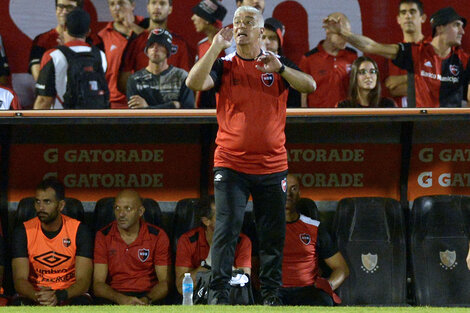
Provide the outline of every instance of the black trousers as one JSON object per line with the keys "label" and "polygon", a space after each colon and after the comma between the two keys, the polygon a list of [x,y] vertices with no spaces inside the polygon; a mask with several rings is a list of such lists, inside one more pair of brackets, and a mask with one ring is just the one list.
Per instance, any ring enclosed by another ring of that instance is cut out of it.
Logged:
{"label": "black trousers", "polygon": [[243,223],[244,215],[247,203],[251,194],[253,201],[253,209],[255,218],[256,230],[259,243],[260,271],[261,295],[264,298],[271,295],[278,295],[278,291],[282,283],[282,259],[285,235],[285,208],[287,184],[286,179],[287,171],[263,175],[254,175],[241,173],[231,169],[214,167],[214,190],[216,209],[216,222],[211,251],[211,263],[213,274],[211,288],[215,293],[222,292],[228,294],[228,283],[231,277],[236,245]]}

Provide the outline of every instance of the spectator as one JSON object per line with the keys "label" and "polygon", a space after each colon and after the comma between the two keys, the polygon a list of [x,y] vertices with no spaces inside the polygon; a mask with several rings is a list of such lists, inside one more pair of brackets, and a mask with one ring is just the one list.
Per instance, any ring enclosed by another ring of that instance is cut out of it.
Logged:
{"label": "spectator", "polygon": [[77,7],[83,7],[83,0],[55,0],[57,22],[58,22],[56,27],[44,33],[39,34],[34,38],[30,54],[29,69],[35,81],[37,81],[39,76],[41,60],[46,51],[55,48],[55,47],[64,43],[65,23],[67,14]]}
{"label": "spectator", "polygon": [[[424,40],[424,36],[422,32],[422,25],[426,20],[426,15],[423,11],[423,3],[419,0],[400,0],[399,11],[397,18],[397,21],[402,30],[403,36],[403,43],[414,43],[419,44]],[[389,75],[385,81],[385,85],[399,107],[407,107],[407,96],[408,82],[407,71],[395,66],[391,60],[388,60],[388,75]]]}
{"label": "spectator", "polygon": [[114,207],[115,221],[97,232],[95,241],[94,264],[94,276],[93,287],[95,295],[100,298],[96,301],[101,304],[142,305],[155,304],[163,301],[167,295],[171,283],[170,268],[171,263],[168,237],[162,228],[147,223],[142,218],[145,211],[142,200],[137,192],[133,190],[124,190],[116,196]]}
{"label": "spectator", "polygon": [[167,61],[172,51],[172,36],[169,31],[162,29],[155,29],[150,33],[144,53],[148,56],[149,62],[147,67],[138,71],[128,79],[127,94],[129,108],[135,109],[140,108],[164,109],[173,108],[194,108],[194,93],[186,86],[184,82],[188,74],[185,70],[169,65]]}
{"label": "spectator", "polygon": [[[191,70],[186,81],[187,86],[196,91],[205,90],[215,87],[219,95],[217,106],[217,118],[219,127],[216,141],[217,145],[214,158],[214,186],[217,214],[211,254],[213,279],[209,291],[208,300],[209,304],[228,304],[228,282],[231,276],[236,244],[243,220],[245,208],[250,194],[253,196],[254,210],[260,245],[260,261],[261,265],[260,278],[263,301],[266,305],[280,305],[278,294],[281,283],[281,259],[284,240],[285,218],[285,191],[282,187],[287,173],[287,154],[284,146],[285,140],[286,103],[289,84],[300,92],[312,92],[316,86],[312,77],[285,65],[271,52],[262,53],[260,40],[263,29],[264,22],[260,11],[252,7],[242,6],[235,11],[233,22],[233,30],[227,27],[222,29],[215,37],[208,51]],[[222,59],[217,59],[218,55],[231,45],[232,37],[235,37],[237,51]]]}
{"label": "spectator", "polygon": [[[313,77],[317,83],[317,90],[313,93],[302,95],[302,107],[321,108],[332,108],[336,106],[338,102],[346,99],[349,83],[349,73],[352,63],[357,57],[357,51],[346,47],[346,40],[337,34],[326,29],[326,37],[316,47],[305,54],[300,61],[300,69]],[[348,18],[343,13],[333,13],[328,16],[330,18],[341,18],[342,27],[346,29],[350,30],[351,26]]]}
{"label": "spectator", "polygon": [[[88,91],[96,93],[95,97],[90,96],[90,100],[96,103],[96,108],[101,108],[104,106],[109,106],[108,101],[109,94],[104,76],[107,66],[106,57],[104,53],[97,48],[86,43],[86,37],[89,32],[90,18],[89,14],[82,9],[78,8],[73,10],[67,15],[66,20],[64,36],[65,46],[58,47],[47,51],[41,61],[41,68],[39,77],[36,86],[38,95],[34,104],[34,109],[53,109],[72,108],[77,107],[74,102],[80,100],[76,97],[71,97],[72,92],[79,90],[83,85],[77,81],[78,74],[82,73],[85,69],[80,69],[82,72],[72,74],[68,71],[70,66],[74,66],[68,63],[69,58],[63,53],[67,52],[71,54],[87,54],[92,56],[94,74],[99,75],[100,80],[85,82],[85,86]],[[76,64],[77,60],[70,60]],[[72,86],[68,85],[74,85],[73,81],[78,85]],[[94,89],[87,88],[92,85]]]}
{"label": "spectator", "polygon": [[18,97],[15,92],[11,89],[7,87],[3,86],[0,86],[0,110],[7,110],[11,109],[16,110],[20,110],[21,108],[20,104],[19,103]]}
{"label": "spectator", "polygon": [[[191,20],[193,21],[196,31],[204,33],[207,37],[198,42],[196,62],[206,53],[210,46],[214,37],[222,27],[222,21],[228,11],[216,0],[203,0],[192,9],[193,13]],[[196,93],[196,106],[199,108],[216,108],[216,95],[215,90],[211,89],[211,90]],[[224,52],[220,53],[219,57],[225,56]]]}
{"label": "spectator", "polygon": [[[332,306],[334,302],[339,303],[340,299],[334,292],[343,282],[349,274],[349,269],[344,258],[337,248],[329,234],[319,221],[303,215],[297,211],[296,206],[300,199],[300,187],[298,179],[289,173],[287,180],[286,223],[286,236],[284,248],[282,268],[283,272],[283,287],[281,291],[283,302],[288,305],[327,305]],[[320,259],[324,260],[326,264],[332,271],[328,279],[322,278],[319,263]]]}
{"label": "spectator", "polygon": [[351,68],[349,88],[348,99],[342,101],[338,103],[338,108],[392,108],[396,106],[392,99],[381,97],[381,90],[379,70],[375,61],[369,57],[361,56],[355,60]]}
{"label": "spectator", "polygon": [[123,55],[128,43],[145,30],[138,25],[143,18],[134,16],[134,11],[136,3],[135,0],[108,0],[108,5],[113,21],[109,23],[97,34],[102,42],[102,50],[105,52],[108,66],[106,76],[110,92],[110,107],[114,109],[119,109],[128,108],[126,96],[118,90],[117,84],[119,76],[119,71]]}
{"label": "spectator", "polygon": [[91,297],[86,293],[90,287],[93,267],[92,262],[93,252],[92,237],[88,228],[79,221],[60,213],[65,205],[65,189],[63,184],[53,177],[41,182],[36,188],[35,207],[38,216],[27,221],[15,229],[12,244],[12,265],[14,288],[20,296],[13,300],[13,305],[43,305],[47,306],[64,305],[76,305],[91,304]]}
{"label": "spectator", "polygon": [[[216,214],[215,201],[212,196],[210,201],[201,201],[197,214],[201,222],[201,226],[184,233],[178,240],[175,265],[176,287],[179,293],[182,294],[182,282],[184,277],[184,273],[190,273],[194,282],[196,281],[196,276],[198,272],[207,270],[211,265],[210,259],[211,257],[209,253],[212,242],[216,220]],[[251,275],[251,241],[246,235],[240,234],[235,251],[234,267],[243,270],[245,274]]]}
{"label": "spectator", "polygon": [[341,18],[330,17],[324,20],[324,26],[327,30],[340,35],[356,47],[367,53],[377,54],[394,60],[394,64],[406,70],[413,78],[413,82],[407,82],[415,87],[413,96],[408,93],[408,107],[461,107],[463,99],[470,100],[470,92],[464,97],[464,90],[468,85],[468,56],[460,47],[467,19],[462,17],[451,7],[446,7],[433,14],[430,20],[433,31],[433,38],[431,42],[422,42],[418,44],[407,43],[391,44],[380,44],[367,37],[353,33],[341,23]]}
{"label": "spectator", "polygon": [[8,63],[3,43],[2,38],[0,35],[0,85],[6,86],[8,83],[8,78],[10,74],[9,66]]}
{"label": "spectator", "polygon": [[[269,18],[265,20],[264,27],[264,31],[262,35],[261,40],[264,46],[265,50],[270,51],[280,56],[281,61],[291,67],[297,67],[294,62],[289,59],[283,55],[282,44],[283,46],[283,37],[285,32],[285,28],[283,24],[278,20],[274,18]],[[287,107],[295,108],[301,106],[300,99],[300,93],[293,88],[289,87],[289,94],[287,102]]]}
{"label": "spectator", "polygon": [[[146,46],[147,40],[152,30],[157,29],[167,29],[168,16],[172,13],[173,8],[172,4],[174,0],[147,0],[147,10],[150,16],[148,27],[138,36],[130,42],[124,54],[123,63],[120,70],[118,85],[119,89],[125,94],[128,79],[131,74],[146,67],[148,64],[148,58],[144,51]],[[187,71],[191,68],[190,59],[187,45],[181,37],[172,32],[171,32],[173,39],[173,48],[171,56],[168,60],[169,64]]]}

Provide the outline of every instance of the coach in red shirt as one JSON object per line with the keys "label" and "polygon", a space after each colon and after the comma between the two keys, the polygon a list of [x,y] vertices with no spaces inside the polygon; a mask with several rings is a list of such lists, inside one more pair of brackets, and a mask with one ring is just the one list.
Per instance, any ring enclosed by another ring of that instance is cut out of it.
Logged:
{"label": "coach in red shirt", "polygon": [[[314,91],[315,83],[312,77],[282,63],[274,53],[262,51],[260,39],[264,29],[264,22],[260,12],[253,7],[243,6],[236,10],[233,21],[233,29],[223,28],[215,37],[208,51],[191,70],[186,81],[187,86],[196,91],[207,90],[214,87],[219,94],[217,109],[218,132],[216,142],[217,146],[214,158],[214,192],[217,211],[215,229],[211,252],[213,278],[208,295],[208,303],[213,304],[228,304],[229,282],[231,277],[236,245],[243,221],[246,205],[251,194],[253,198],[253,206],[260,245],[260,280],[263,303],[267,305],[281,305],[278,295],[281,279],[282,252],[284,240],[287,161],[285,142],[286,103],[289,85],[298,91],[308,93]],[[231,44],[232,37],[235,38],[237,51],[221,59],[217,59],[218,55]]]}
{"label": "coach in red shirt", "polygon": [[145,209],[138,193],[132,190],[124,190],[115,198],[114,211],[116,220],[96,233],[95,243],[93,288],[98,303],[109,304],[145,305],[161,301],[166,297],[171,283],[170,274],[171,262],[168,237],[164,230],[156,226],[147,223],[142,219]]}

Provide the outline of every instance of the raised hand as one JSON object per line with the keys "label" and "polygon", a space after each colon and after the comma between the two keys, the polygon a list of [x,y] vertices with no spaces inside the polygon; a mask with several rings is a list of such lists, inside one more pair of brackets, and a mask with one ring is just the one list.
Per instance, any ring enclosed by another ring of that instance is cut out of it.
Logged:
{"label": "raised hand", "polygon": [[273,52],[269,51],[264,51],[264,54],[263,54],[257,58],[257,61],[263,63],[263,66],[257,65],[256,66],[257,69],[265,73],[269,73],[278,72],[283,64],[280,61]]}
{"label": "raised hand", "polygon": [[220,30],[216,35],[213,40],[212,45],[215,45],[221,49],[219,50],[223,50],[231,46],[231,42],[233,37],[233,32],[231,28],[227,27],[225,27]]}
{"label": "raised hand", "polygon": [[340,17],[335,18],[335,17],[330,16],[323,19],[323,23],[322,28],[332,33],[341,35],[341,32],[343,27],[343,23],[341,23],[341,21]]}

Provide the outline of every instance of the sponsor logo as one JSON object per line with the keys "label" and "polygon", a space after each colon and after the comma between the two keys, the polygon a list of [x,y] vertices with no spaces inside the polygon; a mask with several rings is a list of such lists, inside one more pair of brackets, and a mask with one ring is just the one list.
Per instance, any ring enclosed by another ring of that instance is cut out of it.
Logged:
{"label": "sponsor logo", "polygon": [[374,273],[380,267],[377,265],[378,261],[378,256],[377,254],[373,254],[369,253],[367,254],[361,254],[361,258],[362,264],[361,269],[367,273]]}
{"label": "sponsor logo", "polygon": [[268,86],[266,87],[271,87],[273,85],[274,81],[274,75],[271,73],[264,73],[261,75],[261,79],[264,85]]}
{"label": "sponsor logo", "polygon": [[287,190],[287,179],[285,178],[281,181],[281,185],[283,192],[286,192]]}
{"label": "sponsor logo", "polygon": [[456,261],[456,253],[455,251],[451,251],[448,250],[444,251],[440,251],[439,253],[440,261],[440,265],[443,269],[447,270],[451,270],[455,268],[458,264]]}
{"label": "sponsor logo", "polygon": [[432,172],[422,172],[418,177],[418,185],[424,188],[428,188],[432,186]]}
{"label": "sponsor logo", "polygon": [[52,251],[50,251],[43,254],[34,257],[34,261],[35,260],[40,263],[51,268],[52,268],[56,267],[69,260],[72,257],[65,255]]}
{"label": "sponsor logo", "polygon": [[150,250],[148,249],[142,248],[144,249],[139,249],[138,252],[138,256],[141,261],[141,262],[145,262],[148,258],[150,253]]}
{"label": "sponsor logo", "polygon": [[459,66],[455,65],[451,65],[453,64],[449,65],[449,69],[450,71],[454,76],[458,76],[459,74]]}
{"label": "sponsor logo", "polygon": [[66,248],[70,246],[71,244],[71,240],[68,238],[64,238],[63,241],[64,248],[65,246]]}
{"label": "sponsor logo", "polygon": [[442,82],[446,82],[457,83],[459,82],[459,78],[458,77],[446,76],[441,76],[441,74],[437,74],[426,72],[423,70],[421,70],[420,75],[427,78],[438,80]]}
{"label": "sponsor logo", "polygon": [[112,44],[110,48],[110,51],[112,51],[118,48],[117,47],[117,46],[113,44]]}
{"label": "sponsor logo", "polygon": [[219,173],[220,174],[216,174],[214,178],[214,182],[220,182],[222,180],[223,176]]}
{"label": "sponsor logo", "polygon": [[424,64],[424,66],[429,67],[433,68],[432,67],[432,63],[430,61],[426,61]]}
{"label": "sponsor logo", "polygon": [[299,235],[301,242],[306,245],[309,245],[311,241],[311,236],[308,234],[307,234],[304,233]]}

